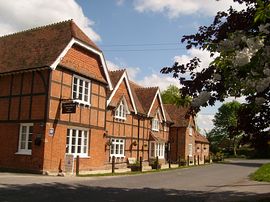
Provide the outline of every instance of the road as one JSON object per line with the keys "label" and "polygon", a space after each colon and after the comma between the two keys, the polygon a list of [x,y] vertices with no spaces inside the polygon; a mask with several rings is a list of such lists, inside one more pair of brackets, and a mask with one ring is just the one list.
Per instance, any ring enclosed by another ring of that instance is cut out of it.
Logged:
{"label": "road", "polygon": [[184,169],[180,169],[163,172],[145,174],[128,176],[92,177],[62,177],[44,176],[25,174],[20,174],[0,173],[0,202],[26,201],[45,202],[63,201],[67,202],[82,201],[98,201],[137,201],[141,202],[148,201],[197,201],[257,201],[270,201],[270,183],[249,181],[248,175],[253,172],[264,163],[270,162],[270,160],[233,160],[229,163],[223,164],[215,164]]}

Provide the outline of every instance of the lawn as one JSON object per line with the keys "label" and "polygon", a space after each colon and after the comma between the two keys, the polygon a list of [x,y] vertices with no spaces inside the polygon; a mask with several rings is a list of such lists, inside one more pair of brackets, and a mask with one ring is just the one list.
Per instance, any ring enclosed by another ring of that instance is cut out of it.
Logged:
{"label": "lawn", "polygon": [[266,164],[265,164],[259,168],[256,172],[251,175],[251,179],[253,180],[260,181],[270,182],[270,163]]}

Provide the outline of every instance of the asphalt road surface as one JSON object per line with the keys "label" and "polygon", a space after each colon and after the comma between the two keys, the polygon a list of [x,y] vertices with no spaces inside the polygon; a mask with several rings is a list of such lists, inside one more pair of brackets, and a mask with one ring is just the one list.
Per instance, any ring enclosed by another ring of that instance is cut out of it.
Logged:
{"label": "asphalt road surface", "polygon": [[0,173],[0,202],[29,202],[33,201],[38,202],[52,202],[57,201],[72,202],[76,201],[89,202],[109,201],[142,202],[151,201],[155,202],[164,201],[196,201],[211,201],[215,202],[224,201],[259,201],[263,202],[270,201],[270,183],[249,181],[248,175],[253,172],[264,163],[270,162],[270,160],[231,160],[230,163],[222,164],[215,164],[184,169],[171,170],[171,171],[129,176],[97,177],[58,177],[23,174]]}

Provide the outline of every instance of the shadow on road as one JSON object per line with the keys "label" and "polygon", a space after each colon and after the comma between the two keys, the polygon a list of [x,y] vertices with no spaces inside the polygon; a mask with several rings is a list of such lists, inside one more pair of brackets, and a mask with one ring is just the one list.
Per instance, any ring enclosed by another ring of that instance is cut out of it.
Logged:
{"label": "shadow on road", "polygon": [[251,167],[258,168],[264,164],[262,163],[248,162],[241,162],[234,161],[230,162],[226,162],[226,164],[229,164],[238,166],[247,167]]}
{"label": "shadow on road", "polygon": [[141,202],[150,201],[164,201],[168,202],[173,201],[212,201],[270,201],[270,194],[264,195],[256,195],[251,193],[226,191],[224,192],[207,192],[166,189],[152,189],[148,188],[138,189],[114,188],[96,187],[91,187],[78,184],[70,185],[59,183],[47,183],[45,184],[17,185],[8,185],[0,184],[0,201],[7,202],[25,202],[23,201],[32,202],[30,201],[41,202],[45,201],[48,202],[59,201],[72,202],[77,201],[86,202],[98,202],[131,201]]}

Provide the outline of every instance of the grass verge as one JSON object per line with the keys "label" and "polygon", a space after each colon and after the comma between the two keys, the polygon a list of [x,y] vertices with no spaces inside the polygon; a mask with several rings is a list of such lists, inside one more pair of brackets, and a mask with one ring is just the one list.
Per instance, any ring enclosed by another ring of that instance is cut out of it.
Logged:
{"label": "grass verge", "polygon": [[268,163],[263,165],[255,172],[256,173],[251,174],[250,178],[253,180],[258,181],[270,182],[270,163]]}
{"label": "grass verge", "polygon": [[[199,166],[195,166],[191,165],[193,166],[184,166],[172,168],[158,169],[154,169],[146,171],[141,172],[137,171],[139,172],[134,172],[128,171],[130,172],[113,173],[106,173],[90,174],[81,174],[77,177],[90,177],[107,176],[119,176],[132,175],[147,174],[161,172],[165,172],[173,170],[181,169],[186,168],[198,167]],[[198,165],[200,166],[205,166],[210,165],[212,164],[202,164],[202,165]]]}

